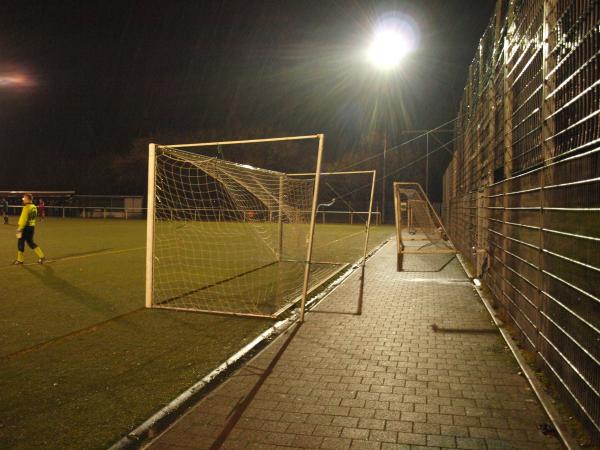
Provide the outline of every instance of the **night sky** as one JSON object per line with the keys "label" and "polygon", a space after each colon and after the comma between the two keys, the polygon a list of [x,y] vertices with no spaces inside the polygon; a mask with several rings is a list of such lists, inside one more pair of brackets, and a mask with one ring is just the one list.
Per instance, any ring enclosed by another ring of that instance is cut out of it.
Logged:
{"label": "night sky", "polygon": [[[363,137],[387,127],[392,146],[403,140],[398,130],[432,128],[454,118],[477,43],[492,14],[495,0],[347,1],[176,1],[136,0],[10,1],[1,2],[0,28],[0,190],[27,189],[72,189],[85,194],[143,194],[146,168],[134,150],[151,142],[244,138],[325,132],[326,156],[331,166]],[[420,30],[419,48],[392,74],[383,75],[366,62],[363,54],[378,19],[392,12],[409,15]],[[443,166],[435,174],[441,177]]]}

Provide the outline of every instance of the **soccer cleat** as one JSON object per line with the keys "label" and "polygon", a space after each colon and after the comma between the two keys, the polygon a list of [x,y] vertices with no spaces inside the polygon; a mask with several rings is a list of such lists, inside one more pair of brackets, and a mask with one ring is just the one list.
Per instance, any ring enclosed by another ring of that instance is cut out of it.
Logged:
{"label": "soccer cleat", "polygon": [[22,265],[23,263],[22,261],[14,260],[12,264],[13,265]]}
{"label": "soccer cleat", "polygon": [[44,263],[46,259],[45,257],[42,257],[38,259],[38,264],[44,264]]}

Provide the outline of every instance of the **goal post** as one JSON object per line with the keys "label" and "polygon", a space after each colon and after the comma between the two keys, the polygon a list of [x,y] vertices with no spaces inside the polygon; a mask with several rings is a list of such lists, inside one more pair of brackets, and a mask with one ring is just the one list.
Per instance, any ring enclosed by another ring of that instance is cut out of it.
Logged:
{"label": "goal post", "polygon": [[[300,301],[302,320],[307,295],[343,268],[340,264],[311,264],[324,135],[317,135],[170,145],[150,144],[148,172],[148,208],[145,303],[147,307],[266,317],[274,317]],[[299,180],[285,173],[261,168],[189,151],[193,148],[252,145],[266,148],[279,142],[317,140],[314,177],[308,180]]]}
{"label": "goal post", "polygon": [[145,298],[145,306],[148,308],[152,307],[153,292],[154,246],[155,201],[156,163],[156,144],[152,143],[149,146],[148,169],[148,182],[147,205],[147,215],[146,258],[146,275]]}
{"label": "goal post", "polygon": [[[397,270],[433,271],[445,267],[449,259],[453,258],[457,251],[449,239],[445,229],[439,217],[419,183],[413,182],[393,182],[397,250]],[[407,255],[413,255],[413,259],[408,262],[406,258]],[[428,261],[423,257],[430,255]]]}

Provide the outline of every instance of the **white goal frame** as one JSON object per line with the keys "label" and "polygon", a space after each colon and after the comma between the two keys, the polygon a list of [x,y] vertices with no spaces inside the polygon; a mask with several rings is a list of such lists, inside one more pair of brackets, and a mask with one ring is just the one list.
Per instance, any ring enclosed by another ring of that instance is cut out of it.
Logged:
{"label": "white goal frame", "polygon": [[[308,239],[306,247],[306,253],[300,311],[300,321],[304,321],[305,307],[308,293],[313,247],[313,241],[316,218],[316,213],[323,151],[324,147],[324,134],[317,134],[313,135],[293,136],[274,138],[194,143],[162,145],[153,143],[149,144],[148,184],[147,217],[146,263],[145,307],[149,308],[153,307],[154,267],[155,241],[155,229],[156,207],[155,201],[156,191],[156,148],[186,148],[209,147],[242,144],[306,140],[318,140],[318,146],[314,176],[314,185]],[[247,314],[233,313],[237,315],[253,315]]]}

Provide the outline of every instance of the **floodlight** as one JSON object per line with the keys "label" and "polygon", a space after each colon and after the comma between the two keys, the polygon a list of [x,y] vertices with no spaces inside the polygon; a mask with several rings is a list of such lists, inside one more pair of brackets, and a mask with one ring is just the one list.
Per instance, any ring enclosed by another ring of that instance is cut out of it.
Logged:
{"label": "floodlight", "polygon": [[369,58],[376,67],[386,70],[392,69],[398,66],[403,57],[412,50],[412,46],[411,41],[399,30],[390,28],[388,29],[382,29],[377,32],[371,45],[368,52]]}

